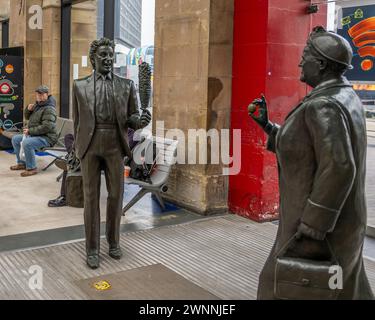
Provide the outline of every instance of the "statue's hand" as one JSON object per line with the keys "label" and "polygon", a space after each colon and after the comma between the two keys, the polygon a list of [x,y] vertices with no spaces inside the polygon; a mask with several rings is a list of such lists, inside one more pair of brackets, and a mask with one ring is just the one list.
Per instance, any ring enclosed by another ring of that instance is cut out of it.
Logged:
{"label": "statue's hand", "polygon": [[152,119],[152,116],[149,110],[145,109],[145,111],[144,109],[140,118],[142,128],[146,127],[147,126],[148,126]]}
{"label": "statue's hand", "polygon": [[[255,100],[250,104],[248,108],[249,114],[263,129],[268,125],[269,121],[267,104],[265,96],[262,94],[261,98]],[[259,111],[257,116],[256,113],[257,111]]]}

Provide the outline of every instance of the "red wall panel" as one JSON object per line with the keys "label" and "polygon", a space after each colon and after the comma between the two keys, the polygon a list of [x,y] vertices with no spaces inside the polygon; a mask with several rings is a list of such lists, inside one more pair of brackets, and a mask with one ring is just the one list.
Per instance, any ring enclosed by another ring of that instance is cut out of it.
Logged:
{"label": "red wall panel", "polygon": [[285,117],[289,112],[306,94],[309,88],[299,81],[300,71],[298,67],[302,52],[309,34],[315,25],[326,25],[326,7],[320,7],[320,13],[312,15],[306,13],[308,3],[304,0],[235,0],[234,27],[233,83],[232,102],[232,129],[242,129],[242,169],[239,175],[230,177],[229,188],[229,207],[232,212],[245,216],[257,221],[265,221],[277,218],[279,201],[277,165],[275,155],[265,150],[266,137],[262,130],[250,119],[247,113],[247,105],[254,99],[265,93],[268,101],[271,121],[283,123]]}

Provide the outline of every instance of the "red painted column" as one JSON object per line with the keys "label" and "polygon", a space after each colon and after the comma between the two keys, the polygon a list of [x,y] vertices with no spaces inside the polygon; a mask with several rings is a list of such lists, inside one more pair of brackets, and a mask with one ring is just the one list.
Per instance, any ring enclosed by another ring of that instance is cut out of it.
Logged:
{"label": "red painted column", "polygon": [[229,208],[231,212],[244,216],[259,222],[277,219],[279,206],[278,180],[277,165],[275,155],[265,150],[266,136],[263,132],[248,116],[247,107],[250,102],[264,93],[268,102],[271,121],[282,124],[286,116],[306,94],[309,89],[299,81],[300,73],[298,66],[304,46],[313,26],[318,25],[327,25],[326,7],[322,6],[319,13],[311,15],[306,13],[309,2],[302,0],[235,0],[234,29],[233,79],[232,104],[232,129],[242,129],[242,169],[239,175],[229,177]]}

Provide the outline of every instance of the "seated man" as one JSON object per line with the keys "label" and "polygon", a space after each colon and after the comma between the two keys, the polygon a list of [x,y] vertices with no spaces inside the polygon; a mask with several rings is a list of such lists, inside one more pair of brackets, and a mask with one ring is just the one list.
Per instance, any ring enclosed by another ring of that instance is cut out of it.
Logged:
{"label": "seated man", "polygon": [[23,133],[27,137],[22,144],[23,150],[24,148],[25,159],[21,159],[20,152],[23,135],[17,135],[12,138],[12,143],[17,159],[17,165],[10,167],[12,171],[24,170],[21,174],[22,177],[32,176],[37,174],[37,170],[35,156],[35,151],[45,147],[51,147],[57,142],[56,123],[57,117],[55,108],[56,106],[56,102],[54,98],[49,95],[49,88],[46,86],[41,86],[36,89],[36,103],[28,106],[25,111],[25,119],[28,120],[28,124]]}

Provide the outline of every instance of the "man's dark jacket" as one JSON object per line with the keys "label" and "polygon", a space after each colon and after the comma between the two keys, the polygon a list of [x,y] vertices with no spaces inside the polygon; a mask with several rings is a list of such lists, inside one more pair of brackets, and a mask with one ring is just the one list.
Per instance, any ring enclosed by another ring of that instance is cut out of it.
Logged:
{"label": "man's dark jacket", "polygon": [[[82,79],[74,81],[73,88],[73,109],[74,129],[76,141],[75,146],[78,158],[82,159],[85,155],[88,149],[94,134],[96,125],[95,110],[95,93],[94,74]],[[122,146],[124,155],[131,156],[128,140],[128,128],[135,130],[141,129],[141,125],[136,92],[133,81],[123,78],[113,74],[114,108]]]}
{"label": "man's dark jacket", "polygon": [[[374,299],[365,271],[362,253],[367,224],[367,214],[365,192],[367,136],[365,115],[363,105],[347,80],[344,78],[325,82],[314,89],[297,108],[290,113],[282,127],[274,130],[270,136],[268,148],[277,154],[279,169],[280,197],[280,222],[276,242],[263,270],[260,277],[258,299],[274,299],[275,263],[278,255],[285,244],[296,234],[298,226],[302,222],[310,227],[327,234],[327,238],[332,247],[335,256],[343,270],[343,289],[338,297],[340,299]],[[310,240],[309,247],[300,248],[317,256],[324,253],[327,249],[323,242],[313,244]]]}
{"label": "man's dark jacket", "polygon": [[44,102],[36,103],[33,111],[29,111],[28,108],[25,108],[25,118],[28,122],[29,135],[33,137],[38,136],[46,139],[50,146],[55,145],[58,139],[56,131],[56,122],[57,118],[56,109],[56,100],[51,96],[49,96],[48,100]]}

